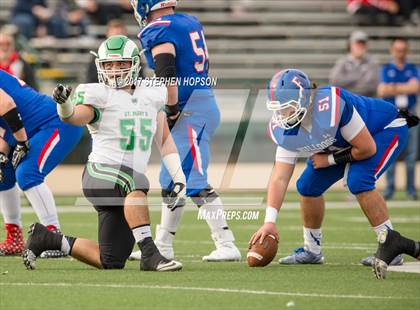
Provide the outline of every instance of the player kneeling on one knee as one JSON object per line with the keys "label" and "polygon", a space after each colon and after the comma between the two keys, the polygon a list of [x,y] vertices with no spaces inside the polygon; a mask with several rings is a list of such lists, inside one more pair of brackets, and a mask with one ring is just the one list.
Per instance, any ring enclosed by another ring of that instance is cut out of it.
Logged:
{"label": "player kneeling on one knee", "polygon": [[151,237],[150,223],[147,199],[149,184],[144,174],[150,157],[152,137],[154,139],[175,186],[171,193],[173,205],[182,203],[186,196],[185,180],[177,150],[170,134],[165,114],[161,110],[167,99],[167,92],[165,87],[150,87],[138,82],[140,63],[139,51],[135,43],[124,36],[112,36],[102,43],[97,54],[96,63],[100,83],[79,85],[70,101],[71,88],[60,85],[56,86],[53,96],[57,104],[58,113],[63,121],[71,124],[87,126],[94,142],[83,176],[83,191],[98,213],[98,226],[99,244],[90,240],[49,233],[42,224],[34,224],[31,229],[26,249],[23,256],[24,264],[30,269],[35,268],[35,259],[43,249],[61,249],[77,259],[98,268],[111,269],[123,268],[135,242],[142,251],[140,270],[163,271],[173,271],[182,269],[181,263],[162,256]]}

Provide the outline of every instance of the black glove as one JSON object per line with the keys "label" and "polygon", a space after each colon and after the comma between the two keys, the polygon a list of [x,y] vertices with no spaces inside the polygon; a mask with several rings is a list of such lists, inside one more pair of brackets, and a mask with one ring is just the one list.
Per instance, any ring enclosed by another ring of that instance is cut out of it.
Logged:
{"label": "black glove", "polygon": [[57,104],[64,104],[70,96],[72,89],[72,87],[71,86],[67,86],[60,84],[56,84],[58,85],[54,88],[52,97]]}
{"label": "black glove", "polygon": [[26,156],[29,150],[29,143],[28,141],[24,141],[22,142],[17,142],[17,144],[13,152],[12,159],[12,164],[14,168],[15,169],[23,158]]}
{"label": "black glove", "polygon": [[165,105],[165,112],[167,116],[167,120],[170,131],[175,126],[176,122],[179,118],[181,114],[181,111],[178,103],[174,105]]}
{"label": "black glove", "polygon": [[167,205],[168,208],[173,212],[176,208],[184,206],[186,201],[186,185],[182,183],[176,182],[178,183],[175,183],[172,189],[172,190],[167,197],[165,197],[164,201]]}
{"label": "black glove", "polygon": [[2,152],[0,152],[0,183],[3,183],[4,181],[3,169],[9,161],[7,155]]}
{"label": "black glove", "polygon": [[402,109],[400,110],[399,111],[399,116],[401,116],[406,119],[408,128],[414,127],[418,125],[420,121],[419,117],[417,115],[410,113],[408,110]]}

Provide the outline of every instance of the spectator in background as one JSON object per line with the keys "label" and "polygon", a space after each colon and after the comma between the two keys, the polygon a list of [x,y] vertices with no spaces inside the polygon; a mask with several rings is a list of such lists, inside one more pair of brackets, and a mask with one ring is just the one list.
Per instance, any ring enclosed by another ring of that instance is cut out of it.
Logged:
{"label": "spectator in background", "polygon": [[26,82],[30,86],[36,89],[36,83],[34,73],[31,65],[28,64],[15,49],[15,43],[13,35],[3,30],[0,30],[0,69],[1,69],[9,73]]}
{"label": "spectator in background", "polygon": [[349,54],[338,60],[332,69],[329,76],[331,84],[337,86],[345,88],[357,94],[371,97],[375,97],[378,84],[379,83],[378,78],[379,67],[378,63],[374,58],[367,54],[368,50],[367,46],[368,36],[363,31],[354,31],[349,38],[349,45],[348,43]]}
{"label": "spectator in background", "polygon": [[89,16],[95,24],[106,25],[110,20],[115,19],[120,19],[124,13],[132,13],[132,7],[129,0],[78,0],[78,2],[85,10],[89,15]]}
{"label": "spectator in background", "polygon": [[354,16],[354,22],[358,25],[375,25],[379,24],[396,25],[396,16],[399,11],[399,6],[397,0],[347,0],[347,11]]}
{"label": "spectator in background", "polygon": [[[123,22],[117,19],[116,19],[109,21],[107,25],[106,37],[109,38],[110,36],[117,35],[127,35],[127,30]],[[98,79],[97,70],[95,62],[96,57],[92,56],[90,62],[88,66],[87,74],[85,83],[98,83]]]}
{"label": "spectator in background", "polygon": [[[409,49],[407,40],[403,38],[397,38],[392,41],[390,52],[392,58],[392,62],[382,66],[381,71],[381,82],[378,87],[378,95],[393,104],[399,109],[407,110],[413,113],[415,112],[417,100],[417,95],[420,91],[419,75],[418,70],[414,64],[407,63],[407,56]],[[417,156],[419,137],[419,126],[409,129],[408,141],[403,153],[405,157],[407,176],[407,197],[416,201],[417,195],[415,185],[415,165]],[[387,186],[384,195],[385,199],[389,199],[393,196],[395,187],[394,185],[395,163],[387,170]]]}
{"label": "spectator in background", "polygon": [[50,35],[60,38],[65,38],[69,36],[69,26],[73,26],[80,29],[78,34],[84,34],[84,12],[78,6],[74,0],[17,0],[12,12],[11,22],[19,28],[20,33],[29,39],[35,36],[40,37]]}

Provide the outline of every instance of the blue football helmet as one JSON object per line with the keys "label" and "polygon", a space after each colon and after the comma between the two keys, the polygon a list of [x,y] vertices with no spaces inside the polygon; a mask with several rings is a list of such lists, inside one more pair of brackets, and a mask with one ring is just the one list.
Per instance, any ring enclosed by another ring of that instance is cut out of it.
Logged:
{"label": "blue football helmet", "polygon": [[296,69],[285,69],[274,75],[268,86],[268,92],[267,109],[273,112],[272,122],[276,125],[286,130],[296,127],[302,122],[308,111],[308,107],[311,100],[311,83],[307,75],[303,72]]}
{"label": "blue football helmet", "polygon": [[178,4],[176,0],[130,0],[131,5],[133,6],[134,12],[135,17],[140,25],[144,26],[146,22],[146,20],[150,12],[160,9],[168,7],[174,7]]}

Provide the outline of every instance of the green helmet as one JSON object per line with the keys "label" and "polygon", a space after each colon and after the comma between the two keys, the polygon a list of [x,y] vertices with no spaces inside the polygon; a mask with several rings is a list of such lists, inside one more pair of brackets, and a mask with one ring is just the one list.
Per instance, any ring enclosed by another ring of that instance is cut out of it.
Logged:
{"label": "green helmet", "polygon": [[[98,81],[113,88],[121,88],[135,84],[138,78],[140,69],[140,61],[139,50],[136,44],[131,40],[125,36],[121,35],[116,35],[110,37],[101,44],[95,59],[98,75]],[[108,62],[113,62],[116,61],[130,61],[132,65],[128,68],[115,70],[106,70],[104,65]]]}

